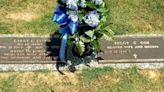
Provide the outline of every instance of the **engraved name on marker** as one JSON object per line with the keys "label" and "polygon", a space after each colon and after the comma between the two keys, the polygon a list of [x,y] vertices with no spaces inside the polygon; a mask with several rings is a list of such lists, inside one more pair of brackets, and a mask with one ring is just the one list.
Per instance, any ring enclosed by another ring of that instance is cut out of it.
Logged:
{"label": "engraved name on marker", "polygon": [[[30,63],[38,64],[41,63],[55,63],[58,57],[59,45],[60,41],[59,37],[50,37],[52,38],[46,37],[0,37],[0,63],[6,64],[11,63]],[[54,55],[48,55],[53,52]],[[52,56],[54,59],[56,60],[52,60]]]}
{"label": "engraved name on marker", "polygon": [[118,62],[164,62],[164,41],[163,36],[135,36],[137,37],[129,36],[123,36],[121,37],[114,37],[114,40],[110,41],[104,40],[102,42],[101,49],[103,52],[104,53],[97,55],[100,57],[98,57],[101,63],[105,62],[103,63],[109,62],[107,63],[113,62],[111,63]]}

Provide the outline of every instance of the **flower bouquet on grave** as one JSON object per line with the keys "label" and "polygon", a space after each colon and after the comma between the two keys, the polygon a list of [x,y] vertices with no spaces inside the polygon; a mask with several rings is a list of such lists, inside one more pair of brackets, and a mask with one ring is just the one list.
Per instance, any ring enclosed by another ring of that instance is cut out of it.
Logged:
{"label": "flower bouquet on grave", "polygon": [[55,11],[52,18],[52,21],[57,23],[60,25],[58,29],[58,31],[61,35],[62,33],[62,38],[61,42],[59,55],[60,61],[66,63],[65,54],[67,44],[68,45],[72,45],[73,47],[73,51],[75,54],[76,55],[80,57],[84,57],[91,54],[93,51],[94,50],[97,52],[101,51],[100,50],[100,46],[99,44],[100,40],[103,36],[108,37],[112,37],[113,33],[110,29],[107,23],[107,19],[108,15],[109,14],[104,1],[102,0],[58,0],[58,3],[55,9]]}

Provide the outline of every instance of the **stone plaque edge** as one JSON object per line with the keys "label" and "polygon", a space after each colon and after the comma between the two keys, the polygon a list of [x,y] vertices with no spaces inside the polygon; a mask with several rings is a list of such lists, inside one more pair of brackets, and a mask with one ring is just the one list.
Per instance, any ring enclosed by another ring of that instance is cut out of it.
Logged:
{"label": "stone plaque edge", "polygon": [[117,60],[99,60],[98,63],[101,64],[114,63],[164,63],[164,58],[162,59],[131,59]]}

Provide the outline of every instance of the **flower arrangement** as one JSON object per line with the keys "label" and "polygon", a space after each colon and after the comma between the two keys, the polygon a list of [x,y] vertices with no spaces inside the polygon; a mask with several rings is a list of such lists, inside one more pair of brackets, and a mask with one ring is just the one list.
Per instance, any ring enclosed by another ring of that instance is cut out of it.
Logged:
{"label": "flower arrangement", "polygon": [[103,36],[107,37],[111,37],[113,34],[112,29],[111,31],[108,25],[107,26],[108,9],[107,9],[104,1],[102,0],[58,0],[58,5],[57,5],[54,13],[52,19],[52,21],[57,23],[60,25],[58,29],[58,31],[61,35],[62,33],[62,39],[60,49],[59,57],[62,62],[66,63],[65,54],[66,46],[72,44],[70,45],[74,45],[74,50],[78,56],[83,56],[87,55],[87,52],[91,52],[95,49],[98,53],[100,50],[100,46],[99,44],[100,40]]}

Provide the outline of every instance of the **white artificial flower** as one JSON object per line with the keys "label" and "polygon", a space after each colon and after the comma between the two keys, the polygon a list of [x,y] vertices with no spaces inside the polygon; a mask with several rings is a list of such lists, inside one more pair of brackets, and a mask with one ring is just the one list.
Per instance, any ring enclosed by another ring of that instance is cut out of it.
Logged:
{"label": "white artificial flower", "polygon": [[85,18],[83,18],[85,22],[86,23],[90,26],[92,27],[96,27],[99,23],[100,22],[99,19],[99,13],[98,15],[97,11],[92,11],[90,12],[83,17]]}
{"label": "white artificial flower", "polygon": [[103,0],[92,0],[92,2],[96,5],[101,5],[103,2]]}
{"label": "white artificial flower", "polygon": [[86,0],[81,0],[80,4],[78,5],[81,7],[85,8],[86,6]]}
{"label": "white artificial flower", "polygon": [[66,4],[67,6],[67,8],[74,10],[78,10],[78,5],[77,7],[78,0],[67,0]]}
{"label": "white artificial flower", "polygon": [[72,20],[73,22],[77,22],[78,21],[78,17],[77,12],[74,11],[70,13],[68,18]]}

